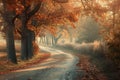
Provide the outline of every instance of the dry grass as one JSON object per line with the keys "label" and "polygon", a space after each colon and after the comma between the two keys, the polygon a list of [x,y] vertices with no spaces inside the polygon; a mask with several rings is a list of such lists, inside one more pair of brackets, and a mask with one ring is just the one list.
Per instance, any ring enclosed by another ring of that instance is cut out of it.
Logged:
{"label": "dry grass", "polygon": [[10,62],[7,58],[6,49],[6,45],[5,41],[0,41],[0,74],[5,74],[10,72],[13,71],[26,68],[31,67],[33,65],[37,64],[41,62],[49,57],[50,57],[50,53],[42,51],[38,54],[36,55],[31,59],[26,61],[22,61],[20,58],[20,44],[19,43],[15,44],[17,54],[17,58],[18,64],[14,64]]}
{"label": "dry grass", "polygon": [[8,61],[6,56],[1,57],[0,60],[0,74],[5,74],[10,72],[13,71],[26,68],[31,67],[33,65],[40,63],[44,60],[48,58],[49,56],[50,58],[50,54],[48,53],[40,53],[40,54],[33,56],[35,57],[29,60],[25,61],[20,60],[20,56],[18,53],[18,56],[17,54],[18,64],[14,64],[9,61]]}
{"label": "dry grass", "polygon": [[[92,64],[92,66],[92,68],[95,64],[95,68],[96,66],[98,70],[99,69],[100,72],[104,74],[111,80],[119,80],[120,78],[119,79],[120,75],[120,69],[116,67],[115,63],[106,57],[106,55],[108,52],[106,48],[104,43],[99,42],[95,41],[96,42],[90,43],[74,44],[70,44],[62,45],[58,46],[60,49],[68,51],[75,54],[75,53],[79,55],[80,60],[79,62],[83,64],[85,63],[86,64],[89,62],[91,64]],[[89,65],[87,65],[84,65],[85,68],[87,68],[85,67]],[[89,58],[88,62],[87,60],[87,58]],[[100,80],[102,80],[101,77]],[[90,65],[88,66],[91,66],[91,65]],[[87,80],[89,80],[88,78]],[[83,55],[85,56],[82,56]]]}
{"label": "dry grass", "polygon": [[85,73],[83,77],[81,78],[83,79],[79,78],[79,77],[78,75],[78,80],[80,79],[81,80],[108,80],[108,79],[104,74],[103,76],[103,72],[102,74],[99,69],[93,64],[90,62],[90,57],[85,55],[80,54],[76,54],[76,57],[77,55],[80,59],[78,65],[77,63],[78,68],[79,66],[81,70],[85,71]]}

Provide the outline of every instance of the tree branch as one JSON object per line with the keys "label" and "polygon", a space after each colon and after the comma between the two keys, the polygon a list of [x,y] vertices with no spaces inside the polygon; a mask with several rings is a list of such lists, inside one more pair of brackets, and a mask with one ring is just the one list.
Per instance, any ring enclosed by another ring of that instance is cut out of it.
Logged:
{"label": "tree branch", "polygon": [[39,9],[41,5],[41,3],[39,4],[37,4],[34,9],[30,12],[28,14],[28,18],[29,18],[35,14]]}
{"label": "tree branch", "polygon": [[62,37],[62,34],[61,34],[55,39],[57,40]]}
{"label": "tree branch", "polygon": [[3,17],[3,13],[0,9],[0,13]]}
{"label": "tree branch", "polygon": [[82,6],[83,4],[84,9],[86,9],[85,5],[83,1],[84,0],[81,0]]}
{"label": "tree branch", "polygon": [[20,15],[15,15],[13,19],[12,18],[12,22],[13,24],[16,18],[20,18]]}
{"label": "tree branch", "polygon": [[16,29],[19,34],[22,35],[22,32],[18,29]]}

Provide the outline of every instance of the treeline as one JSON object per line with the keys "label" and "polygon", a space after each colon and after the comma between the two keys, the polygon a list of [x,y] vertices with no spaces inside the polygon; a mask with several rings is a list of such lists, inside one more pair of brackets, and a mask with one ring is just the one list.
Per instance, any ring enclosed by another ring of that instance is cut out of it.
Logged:
{"label": "treeline", "polygon": [[[26,60],[31,59],[34,55],[37,49],[38,49],[38,45],[36,43],[36,38],[44,36],[47,31],[49,31],[54,36],[57,29],[56,28],[57,25],[62,25],[68,22],[70,23],[78,21],[77,20],[76,16],[79,12],[79,10],[77,7],[73,7],[71,6],[72,10],[73,11],[66,10],[70,4],[68,1],[69,0],[63,1],[65,0],[59,1],[61,0],[0,0],[0,25],[1,25],[0,29],[3,34],[3,36],[6,40],[7,46],[7,50],[8,60],[16,64],[17,64],[17,59],[16,55],[15,44],[14,44],[16,39],[21,41],[21,58],[22,60]],[[56,43],[58,37],[54,38],[54,43]],[[64,3],[68,3],[67,5],[63,5]]]}
{"label": "treeline", "polygon": [[[102,36],[104,43],[105,41],[106,47],[107,47],[109,51],[108,53],[106,52],[107,57],[116,63],[116,66],[117,64],[119,68],[120,66],[120,24],[119,26],[120,22],[120,0],[104,0],[100,1],[96,0],[81,0],[81,3],[83,7],[81,9],[82,13],[81,11],[81,16],[87,16],[92,17],[92,19],[96,21],[100,26],[102,26],[102,28],[100,28],[99,34]],[[91,35],[91,34],[96,31],[99,30],[93,26],[95,25],[91,23],[87,24],[84,25],[87,26],[86,31],[80,32],[85,35],[83,38],[83,36],[81,37],[80,35],[80,39],[82,39],[86,38],[86,40],[85,42],[89,42],[90,38],[92,42],[91,36],[92,37],[94,38],[97,34],[98,33]],[[89,30],[91,32],[86,32]],[[90,35],[88,36],[86,37],[86,35]],[[86,22],[88,22],[87,20]],[[84,27],[83,29],[85,29]],[[92,30],[93,28],[93,32]],[[97,28],[97,25],[96,26]],[[79,42],[79,39],[78,40]]]}

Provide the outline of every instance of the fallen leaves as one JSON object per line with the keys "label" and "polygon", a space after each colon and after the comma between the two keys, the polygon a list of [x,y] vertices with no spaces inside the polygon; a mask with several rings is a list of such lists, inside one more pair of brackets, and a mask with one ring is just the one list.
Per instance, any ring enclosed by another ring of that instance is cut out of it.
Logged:
{"label": "fallen leaves", "polygon": [[77,79],[80,80],[108,80],[107,77],[102,74],[96,66],[91,63],[90,64],[89,57],[85,55],[82,55],[78,54],[77,56],[80,58],[79,63],[76,65],[80,67],[79,68],[85,72],[85,73],[82,78],[83,79]]}
{"label": "fallen leaves", "polygon": [[[50,53],[41,53],[37,55],[32,59],[27,61],[24,61],[18,60],[18,64],[17,65],[12,63],[9,61],[8,62],[5,56],[1,58],[0,59],[0,76],[2,74],[6,74],[14,71],[27,68],[32,66],[33,65],[40,63],[44,60],[50,57]],[[19,54],[17,57],[20,58]],[[6,59],[6,60],[5,61],[5,59]],[[3,62],[3,60],[4,60],[4,61]]]}

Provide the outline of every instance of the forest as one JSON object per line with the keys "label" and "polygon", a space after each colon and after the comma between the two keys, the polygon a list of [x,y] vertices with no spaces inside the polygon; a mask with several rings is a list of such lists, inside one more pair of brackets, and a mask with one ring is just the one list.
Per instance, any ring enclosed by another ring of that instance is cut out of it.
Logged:
{"label": "forest", "polygon": [[[70,72],[70,75],[77,76],[77,79],[70,78],[66,79],[61,79],[56,76],[58,78],[49,78],[49,73],[46,77],[39,79],[35,78],[31,79],[26,79],[26,76],[20,76],[20,79],[14,79],[10,77],[10,80],[65,80],[119,80],[120,72],[120,0],[0,0],[0,75],[0,80],[7,80],[1,78],[6,74],[11,75],[14,71],[32,66],[43,63],[50,58],[54,58],[55,53],[60,53],[58,57],[54,59],[59,59],[59,63],[63,66],[62,62],[66,56],[70,57],[70,53],[75,56],[79,58],[77,65],[82,69],[81,67],[87,71],[86,67],[91,65],[87,65],[89,61],[93,68],[99,67],[101,74],[105,74],[108,78],[100,78],[100,76],[96,78],[97,73],[94,72],[98,70],[88,70],[88,77],[85,76],[81,78],[79,77],[82,72],[77,72],[79,73],[74,72]],[[75,62],[71,56],[71,60],[66,62],[66,67],[70,61],[72,67]],[[93,79],[90,78],[92,74]],[[57,50],[63,51],[63,53]],[[76,75],[73,75],[73,73],[76,73]],[[62,55],[65,55],[63,58]],[[51,66],[50,64],[47,66]],[[93,66],[96,65],[96,67]],[[12,66],[12,68],[9,67]],[[19,73],[22,74],[22,72]],[[65,73],[66,74],[67,70]]]}

